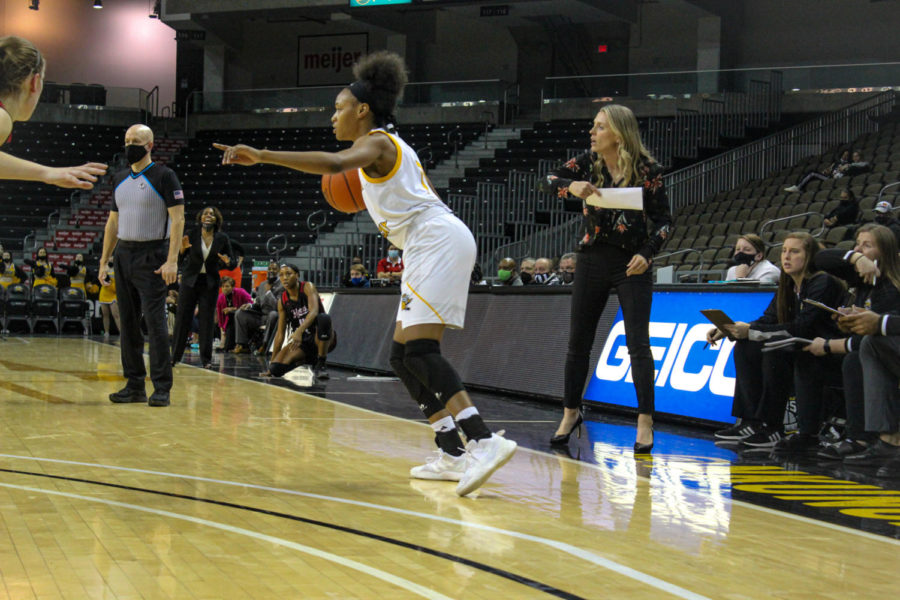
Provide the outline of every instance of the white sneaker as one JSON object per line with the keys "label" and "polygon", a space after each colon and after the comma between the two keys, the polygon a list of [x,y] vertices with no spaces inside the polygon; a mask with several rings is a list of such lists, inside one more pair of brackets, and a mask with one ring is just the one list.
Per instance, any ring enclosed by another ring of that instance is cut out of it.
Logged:
{"label": "white sneaker", "polygon": [[784,191],[793,193],[799,191],[799,187],[795,185],[791,185],[793,186],[785,187]]}
{"label": "white sneaker", "polygon": [[506,463],[513,455],[517,447],[516,443],[497,434],[493,434],[490,438],[479,440],[470,440],[466,446],[466,468],[455,492],[460,496],[465,496],[479,487],[498,469]]}
{"label": "white sneaker", "polygon": [[460,481],[466,467],[466,459],[464,454],[458,457],[447,454],[440,449],[435,452],[435,456],[427,460],[426,464],[414,467],[410,469],[410,477],[417,479],[455,481]]}

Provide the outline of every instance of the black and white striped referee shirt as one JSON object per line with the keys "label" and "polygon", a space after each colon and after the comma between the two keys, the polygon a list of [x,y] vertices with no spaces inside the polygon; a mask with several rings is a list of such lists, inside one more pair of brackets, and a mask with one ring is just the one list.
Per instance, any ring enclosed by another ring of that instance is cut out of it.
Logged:
{"label": "black and white striped referee shirt", "polygon": [[170,227],[168,207],[184,204],[184,194],[176,174],[166,166],[152,162],[139,173],[135,173],[129,168],[115,173],[112,211],[118,212],[118,239],[125,241],[148,241],[163,240],[169,237]]}

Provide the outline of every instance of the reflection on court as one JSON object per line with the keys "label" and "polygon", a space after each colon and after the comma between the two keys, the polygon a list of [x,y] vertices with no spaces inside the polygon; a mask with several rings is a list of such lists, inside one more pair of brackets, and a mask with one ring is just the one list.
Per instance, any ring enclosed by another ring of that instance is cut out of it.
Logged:
{"label": "reflection on court", "polygon": [[[420,424],[278,387],[184,366],[176,368],[171,408],[110,404],[105,397],[120,386],[117,348],[80,339],[29,339],[27,344],[12,338],[0,343],[3,408],[0,436],[0,597],[15,598],[374,598],[693,598],[876,597],[894,593],[897,541],[764,509],[731,499],[738,479],[749,475],[722,456],[657,455],[637,458],[621,446],[593,439],[595,465],[524,448],[472,498],[458,498],[451,483],[408,480],[408,470],[432,451],[431,430]],[[356,382],[347,388],[336,389],[363,392],[398,383]],[[513,440],[520,424],[512,413],[508,424],[498,423]]]}

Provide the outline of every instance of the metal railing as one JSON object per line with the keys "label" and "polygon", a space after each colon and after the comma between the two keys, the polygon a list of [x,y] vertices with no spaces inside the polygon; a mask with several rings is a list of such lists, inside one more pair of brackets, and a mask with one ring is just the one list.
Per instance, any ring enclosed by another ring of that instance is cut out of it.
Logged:
{"label": "metal railing", "polygon": [[[604,75],[546,77],[542,87],[542,104],[560,102],[574,98],[596,98],[613,99],[622,97],[656,99],[688,98],[698,94],[716,94],[726,92],[757,92],[760,82],[774,83],[772,91],[784,89],[793,90],[813,90],[827,92],[839,90],[862,91],[878,91],[895,87],[900,79],[900,62],[880,62],[855,64],[708,70],[653,72]],[[778,83],[772,79],[774,73],[780,73]],[[777,109],[772,104],[766,110]]]}
{"label": "metal railing", "polygon": [[665,178],[670,205],[673,211],[689,204],[701,203],[719,191],[733,189],[750,180],[763,178],[777,170],[796,163],[802,158],[823,152],[831,147],[848,142],[861,134],[875,130],[878,124],[870,118],[889,113],[897,101],[896,93],[889,90],[845,108],[769,136],[685,168],[668,174]]}
{"label": "metal railing", "polygon": [[505,244],[497,247],[487,260],[482,255],[481,267],[487,273],[505,257],[513,257],[517,262],[526,257],[555,257],[574,250],[574,246],[580,232],[582,217],[578,216],[570,218],[566,221],[554,226],[548,226],[520,240]]}
{"label": "metal railing", "polygon": [[[807,217],[814,216],[819,217],[822,221],[818,229],[809,232],[814,237],[819,237],[825,232],[824,216],[819,212],[805,212],[769,220],[763,222],[758,231],[758,233],[761,237],[765,232],[768,226],[778,223],[795,219],[801,217]],[[772,247],[777,244],[767,244],[768,247]],[[811,229],[808,227],[803,227],[806,229]]]}

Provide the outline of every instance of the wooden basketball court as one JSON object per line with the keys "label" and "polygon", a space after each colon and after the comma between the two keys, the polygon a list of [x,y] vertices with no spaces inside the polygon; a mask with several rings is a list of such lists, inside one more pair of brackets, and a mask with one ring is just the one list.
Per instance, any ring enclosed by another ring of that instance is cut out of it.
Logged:
{"label": "wooden basketball court", "polygon": [[[624,598],[835,599],[892,597],[896,592],[898,540],[731,500],[732,478],[747,481],[754,474],[724,461],[660,454],[636,461],[629,448],[595,443],[596,466],[524,447],[472,497],[457,498],[453,483],[409,480],[407,471],[434,450],[431,431],[424,423],[379,414],[333,400],[184,365],[177,366],[171,408],[110,404],[107,395],[123,386],[118,348],[82,338],[10,338],[0,343],[0,598],[35,598],[261,598]],[[515,440],[515,415],[511,414],[507,434]],[[356,384],[361,393],[383,384]]]}

